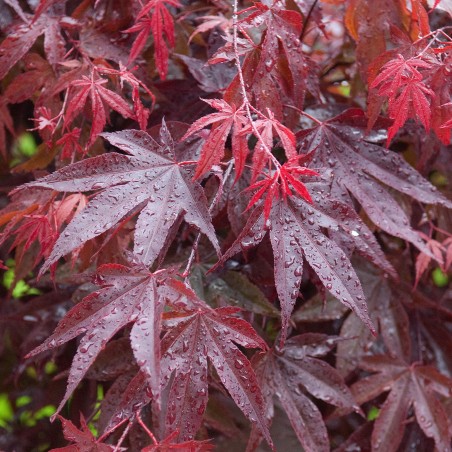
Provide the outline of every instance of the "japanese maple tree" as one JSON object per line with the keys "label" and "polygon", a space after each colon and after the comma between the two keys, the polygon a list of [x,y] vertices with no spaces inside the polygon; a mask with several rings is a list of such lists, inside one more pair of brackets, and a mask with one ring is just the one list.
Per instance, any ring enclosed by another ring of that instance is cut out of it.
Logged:
{"label": "japanese maple tree", "polygon": [[8,451],[87,451],[248,450],[365,451],[450,450],[452,443],[452,302],[450,280],[452,265],[452,144],[452,8],[449,0],[131,0],[0,0],[0,241],[1,299],[0,449]]}

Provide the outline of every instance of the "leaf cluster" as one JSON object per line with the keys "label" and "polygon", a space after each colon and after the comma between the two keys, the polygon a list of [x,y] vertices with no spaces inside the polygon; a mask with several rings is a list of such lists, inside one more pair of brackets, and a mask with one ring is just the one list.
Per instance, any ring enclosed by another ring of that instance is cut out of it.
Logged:
{"label": "leaf cluster", "polygon": [[2,274],[0,403],[0,450],[72,451],[265,450],[347,451],[450,450],[452,437],[452,309],[449,282],[452,263],[451,168],[452,61],[451,10],[447,2],[412,0],[270,0],[254,1],[116,0],[3,0],[0,23],[0,267]]}

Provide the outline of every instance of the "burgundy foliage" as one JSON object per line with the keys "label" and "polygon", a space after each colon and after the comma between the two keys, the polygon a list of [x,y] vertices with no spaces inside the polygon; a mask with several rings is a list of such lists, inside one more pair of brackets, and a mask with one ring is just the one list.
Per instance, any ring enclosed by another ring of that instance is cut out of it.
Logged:
{"label": "burgundy foliage", "polygon": [[[452,302],[450,281],[452,262],[451,139],[452,121],[452,9],[448,0],[230,0],[0,0],[0,269],[2,276],[0,315],[0,449],[7,451],[155,451],[264,450],[349,451],[450,450],[452,438]],[[29,150],[24,143],[32,136],[38,144]]]}

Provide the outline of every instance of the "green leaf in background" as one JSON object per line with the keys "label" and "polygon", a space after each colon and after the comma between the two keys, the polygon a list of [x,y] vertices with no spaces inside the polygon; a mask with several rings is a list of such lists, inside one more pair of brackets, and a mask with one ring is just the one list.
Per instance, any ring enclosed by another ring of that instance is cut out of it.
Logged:
{"label": "green leaf in background", "polygon": [[[42,292],[38,289],[30,286],[23,280],[19,280],[15,285],[12,291],[12,296],[15,298],[19,298],[24,296],[33,295],[40,295]],[[13,284],[15,280],[15,269],[14,271],[15,261],[12,259],[7,259],[6,265],[8,268],[3,275],[3,279],[2,284],[6,289],[11,290]]]}
{"label": "green leaf in background", "polygon": [[13,420],[14,414],[13,408],[9,399],[8,394],[4,393],[3,393],[1,394],[0,395],[0,427],[5,428],[5,429],[8,427],[8,423]]}
{"label": "green leaf in background", "polygon": [[29,132],[23,132],[17,139],[17,148],[21,154],[27,157],[31,157],[35,154],[37,149],[37,145],[34,136]]}
{"label": "green leaf in background", "polygon": [[380,408],[379,410],[376,406],[372,406],[369,410],[368,414],[367,415],[367,420],[370,421],[377,419],[380,413]]}
{"label": "green leaf in background", "polygon": [[449,276],[440,269],[442,268],[436,267],[432,272],[432,279],[435,285],[440,288],[446,287],[449,283]]}

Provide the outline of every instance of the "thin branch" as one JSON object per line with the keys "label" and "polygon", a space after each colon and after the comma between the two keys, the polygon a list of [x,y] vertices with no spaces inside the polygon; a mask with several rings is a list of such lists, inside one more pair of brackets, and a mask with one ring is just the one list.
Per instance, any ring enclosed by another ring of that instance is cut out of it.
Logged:
{"label": "thin branch", "polygon": [[265,143],[262,136],[255,126],[251,112],[251,104],[248,97],[246,89],[239,55],[237,42],[238,38],[237,34],[238,32],[238,1],[234,0],[233,5],[233,47],[235,64],[238,72],[240,87],[243,100],[243,107],[245,108],[246,114],[251,125],[254,134],[258,140],[258,141],[264,150],[270,157],[274,165],[278,168],[281,166],[279,162]]}
{"label": "thin branch", "polygon": [[107,437],[114,431],[118,428],[123,424],[129,420],[127,419],[123,419],[123,420],[119,422],[119,423],[112,427],[101,435],[98,439],[98,442],[102,442]]}
{"label": "thin branch", "polygon": [[298,112],[299,114],[304,116],[308,118],[314,122],[318,124],[322,124],[322,122],[316,118],[312,116],[298,108],[294,106],[287,104],[283,105],[288,108],[290,108]]}

